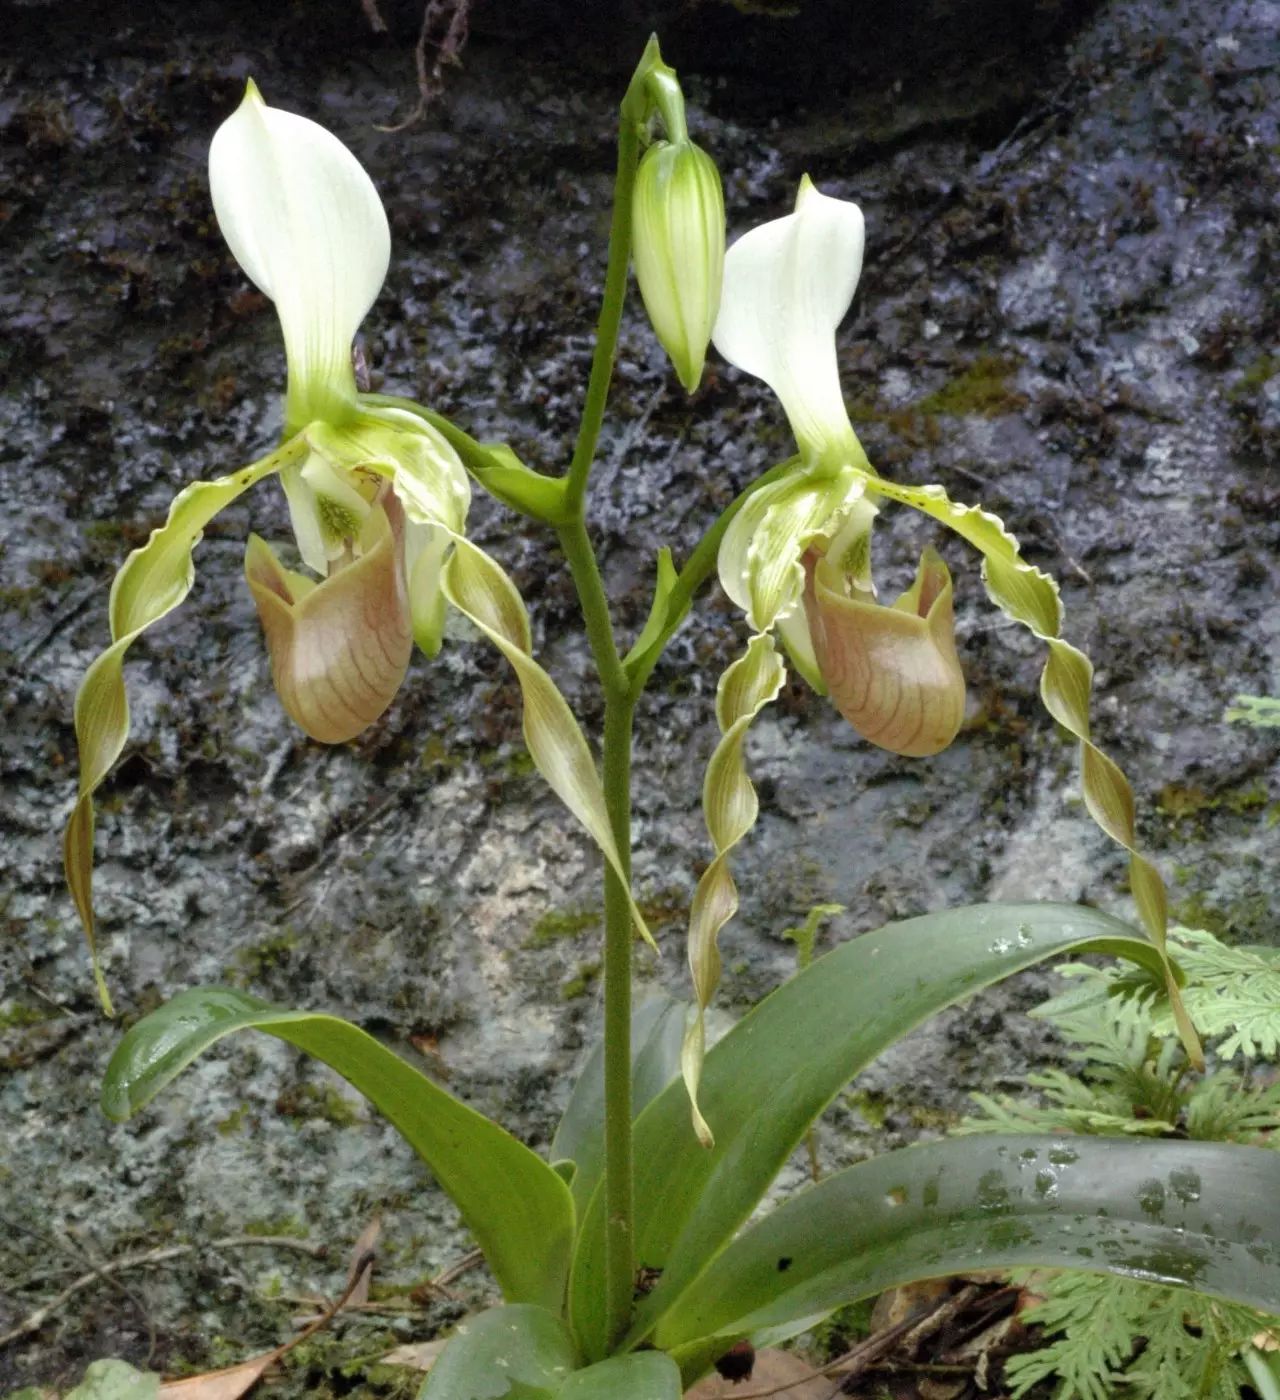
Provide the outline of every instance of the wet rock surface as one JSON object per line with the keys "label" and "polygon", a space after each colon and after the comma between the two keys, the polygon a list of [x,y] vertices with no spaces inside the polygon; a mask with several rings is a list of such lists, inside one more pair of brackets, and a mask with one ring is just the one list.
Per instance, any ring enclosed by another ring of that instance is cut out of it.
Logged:
{"label": "wet rock surface", "polygon": [[[381,1281],[408,1291],[467,1248],[455,1214],[392,1131],[337,1079],[273,1040],[248,1036],[205,1056],[129,1126],[110,1126],[96,1108],[97,1082],[120,1030],[98,1016],[81,936],[61,883],[59,840],[75,786],[71,702],[82,670],[105,640],[109,578],[183,484],[256,458],[279,433],[283,362],[273,313],[229,259],[213,223],[203,171],[207,140],[252,72],[270,101],[324,121],[370,169],[392,218],[393,267],[363,333],[377,388],[409,394],[547,467],[567,460],[589,361],[608,222],[618,65],[570,42],[536,44],[494,3],[429,119],[398,134],[376,130],[413,105],[406,48],[370,37],[355,2],[271,13],[227,3],[184,16],[123,5],[72,25],[67,5],[12,5],[0,134],[4,167],[0,455],[7,505],[0,573],[4,781],[0,979],[0,1335],[104,1257],[179,1241],[193,1253],[84,1293],[0,1355],[0,1386],[70,1380],[96,1354],[172,1370],[227,1361],[286,1336],[297,1295],[339,1288],[349,1246],[373,1212],[385,1215]],[[698,69],[669,45],[696,107],[693,125],[724,171],[732,233],[786,210],[801,173],[865,206],[868,266],[840,343],[846,397],[878,469],[994,508],[1063,585],[1068,634],[1098,665],[1095,734],[1133,778],[1145,841],[1168,877],[1176,917],[1249,941],[1273,940],[1275,738],[1221,722],[1232,694],[1280,691],[1277,235],[1280,4],[1120,1],[997,30],[1009,53],[966,91],[953,70],[849,59],[858,82],[767,87],[751,56]],[[517,691],[504,663],[459,624],[437,663],[421,665],[385,720],[356,744],[324,751],[291,728],[276,702],[240,564],[247,530],[286,539],[284,501],[269,484],[231,507],[205,534],[191,600],[130,655],[133,737],[100,802],[98,891],[102,959],[125,1024],[185,986],[220,981],[353,1018],[534,1145],[545,1147],[598,1018],[598,860],[523,757]],[[924,763],[872,751],[797,683],[758,724],[750,749],[762,820],[736,862],[744,908],[725,936],[724,1011],[741,1011],[785,976],[795,955],[780,933],[819,901],[844,904],[825,937],[845,939],[890,919],[987,898],[1081,899],[1124,912],[1124,861],[1083,814],[1069,750],[1036,702],[1039,648],[986,603],[974,559],[922,520],[894,515],[879,536],[879,577],[895,593],[930,538],[953,567],[972,721],[950,751]],[[721,366],[686,400],[636,309],[630,312],[595,483],[592,525],[622,631],[641,625],[657,545],[684,555],[734,493],[790,450],[784,419],[764,389]],[[716,677],[744,641],[743,624],[711,588],[659,667],[638,723],[636,889],[666,949],[640,980],[682,991],[681,923],[707,847],[698,805]],[[1051,1045],[1017,1013],[1048,985],[1040,973],[941,1017],[867,1072],[832,1111],[822,1145],[832,1166],[944,1126],[971,1088],[1014,1087]],[[542,534],[478,500],[473,534],[507,564],[530,604],[543,657],[589,728],[601,715],[564,570]],[[473,1274],[447,1299],[364,1316],[294,1366],[294,1390],[322,1394],[346,1361],[434,1331],[487,1289]],[[796,73],[807,44],[824,79],[833,63],[823,29],[759,18]],[[210,1243],[254,1232],[328,1244],[331,1257]]]}

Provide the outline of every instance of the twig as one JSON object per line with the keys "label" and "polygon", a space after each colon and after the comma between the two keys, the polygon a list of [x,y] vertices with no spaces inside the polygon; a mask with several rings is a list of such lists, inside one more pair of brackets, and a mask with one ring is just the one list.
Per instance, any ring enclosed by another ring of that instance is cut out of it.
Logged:
{"label": "twig", "polygon": [[979,1295],[981,1291],[977,1285],[969,1284],[952,1296],[943,1300],[908,1332],[903,1342],[903,1351],[910,1356],[921,1344],[967,1308]]}
{"label": "twig", "polygon": [[251,1246],[283,1248],[305,1253],[315,1257],[324,1257],[327,1252],[326,1246],[288,1237],[254,1235],[229,1237],[205,1243],[165,1246],[106,1262],[76,1279],[54,1298],[31,1313],[16,1326],[0,1336],[0,1349],[38,1330],[50,1316],[59,1310],[72,1298],[99,1280],[111,1281],[110,1276],[135,1268],[146,1267],[209,1250],[225,1250]]}
{"label": "twig", "polygon": [[157,1332],[150,1310],[142,1298],[122,1280],[105,1271],[108,1261],[96,1258],[82,1239],[72,1230],[68,1229],[67,1234],[95,1274],[124,1297],[134,1306],[146,1327],[148,1338],[148,1350],[144,1361],[149,1366],[154,1357],[157,1345]]}
{"label": "twig", "polygon": [[[426,0],[421,28],[414,52],[419,97],[416,106],[403,121],[392,125],[378,126],[378,130],[389,133],[398,133],[415,125],[423,118],[430,104],[443,91],[442,74],[445,64],[458,64],[469,33],[469,15],[471,0]],[[430,46],[437,50],[437,56],[432,66],[428,67],[427,51]],[[433,33],[443,26],[444,32],[442,38],[434,39]]]}

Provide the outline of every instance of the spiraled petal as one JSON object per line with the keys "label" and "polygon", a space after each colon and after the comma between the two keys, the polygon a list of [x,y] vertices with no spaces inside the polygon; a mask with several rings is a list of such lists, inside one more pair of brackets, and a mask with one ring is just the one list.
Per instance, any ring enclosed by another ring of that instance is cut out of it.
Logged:
{"label": "spiraled petal", "polygon": [[825,561],[808,558],[809,584],[804,598],[815,652],[831,698],[843,716],[870,742],[901,755],[920,757],[938,753],[952,742],[963,719],[965,688],[954,641],[954,616],[950,575],[940,557],[932,550],[924,551],[914,585],[891,608],[845,595],[834,587],[839,574]]}
{"label": "spiraled petal", "polygon": [[210,187],[219,226],[236,259],[253,282],[275,302],[284,335],[289,373],[286,419],[293,432],[315,418],[340,418],[355,400],[355,383],[349,355],[354,334],[380,290],[389,262],[390,239],[386,215],[372,181],[351,152],[334,135],[310,120],[266,105],[251,81],[240,106],[215,134],[209,154]]}
{"label": "spiraled petal", "polygon": [[110,999],[96,958],[92,879],[94,828],[93,796],[122,751],[130,730],[130,711],[123,680],[124,655],[142,632],[178,606],[187,596],[194,578],[192,554],[210,520],[259,480],[297,464],[306,446],[297,438],[265,458],[226,477],[189,484],[172,502],[164,525],[153,531],[146,544],[129,555],[113,581],[109,605],[112,644],[89,667],[76,694],[75,711],[80,777],[78,798],[64,835],[64,864],[66,879],[84,927],[103,1008],[111,1015]]}
{"label": "spiraled petal", "polygon": [[718,352],[735,366],[767,382],[780,399],[801,448],[808,457],[835,467],[849,461],[865,467],[866,459],[851,427],[839,384],[834,335],[851,302],[862,269],[864,221],[857,204],[824,196],[804,177],[793,213],[757,227],[740,238],[726,253],[720,306],[712,338]]}
{"label": "spiraled petal", "polygon": [[317,584],[284,569],[264,541],[252,535],[246,553],[246,578],[257,605],[269,651],[276,690],[287,713],[311,737],[325,743],[342,743],[359,735],[388,708],[404,680],[412,648],[412,632],[403,556],[403,518],[397,501],[391,496],[372,510],[365,525],[362,555]]}

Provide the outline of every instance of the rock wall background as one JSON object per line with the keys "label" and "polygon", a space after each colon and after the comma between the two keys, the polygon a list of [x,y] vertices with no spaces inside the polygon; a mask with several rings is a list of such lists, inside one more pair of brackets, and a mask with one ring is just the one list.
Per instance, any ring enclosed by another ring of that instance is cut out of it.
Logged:
{"label": "rock wall background", "polygon": [[[801,173],[865,206],[868,266],[840,343],[846,397],[878,468],[996,508],[1064,588],[1068,633],[1098,664],[1097,735],[1128,770],[1179,918],[1249,941],[1274,941],[1276,737],[1222,724],[1233,693],[1280,691],[1277,579],[1280,94],[1275,0],[1115,0],[1094,6],[912,3],[856,28],[841,5],[814,0],[792,19],[743,14],[715,3],[578,8],[479,2],[465,62],[423,124],[395,134],[375,129],[411,108],[414,6],[386,7],[393,32],[376,39],[356,4],[113,6],[10,2],[0,105],[3,545],[0,566],[4,792],[0,879],[0,1334],[95,1261],[129,1249],[257,1232],[330,1244],[328,1260],[268,1249],[210,1250],[88,1294],[0,1356],[0,1386],[70,1380],[97,1354],[171,1370],[232,1359],[284,1336],[295,1295],[339,1285],[349,1245],[374,1211],[384,1212],[383,1283],[419,1283],[466,1248],[452,1211],[390,1130],[330,1074],[266,1038],[244,1038],[204,1058],[133,1124],[111,1127],[96,1109],[96,1084],[120,1029],[100,1019],[60,868],[59,835],[75,786],[71,697],[103,638],[110,575],[184,483],[256,457],[278,432],[283,365],[274,315],[230,261],[213,223],[203,171],[207,141],[252,73],[271,101],[324,121],[361,156],[388,204],[394,243],[391,276],[363,331],[377,385],[417,397],[544,466],[566,461],[589,360],[607,231],[615,105],[645,32],[658,23],[693,102],[695,131],[723,169],[732,234],[786,210]],[[462,628],[360,743],[325,751],[293,731],[277,706],[240,566],[246,531],[285,538],[283,499],[267,485],[220,517],[199,549],[193,598],[131,655],[133,739],[101,801],[98,884],[103,960],[125,1024],[185,985],[221,980],[354,1018],[535,1145],[544,1145],[597,1027],[598,860],[524,759],[515,686],[501,661]],[[955,575],[972,722],[947,754],[920,764],[869,749],[798,685],[757,726],[750,751],[763,817],[737,862],[744,909],[724,937],[726,1015],[763,995],[793,964],[782,930],[821,900],[847,906],[826,937],[847,938],[892,918],[979,899],[1060,898],[1126,909],[1123,860],[1082,814],[1069,751],[1036,703],[1037,648],[993,612],[960,545],[938,539]],[[789,450],[784,418],[764,389],[717,365],[690,402],[633,309],[595,482],[593,525],[623,631],[643,621],[655,546],[686,551],[732,494]],[[682,991],[681,923],[706,847],[698,804],[715,680],[745,635],[718,589],[709,589],[653,679],[637,754],[636,884],[666,952],[641,978]],[[945,1125],[971,1087],[1014,1087],[1049,1044],[1020,1014],[1048,985],[1041,974],[940,1018],[858,1082],[832,1111],[822,1141],[833,1165]],[[588,727],[600,719],[566,574],[540,535],[479,500],[473,531],[514,573],[534,613],[541,653]],[[474,1274],[452,1302],[359,1321],[298,1363],[295,1387],[342,1389],[338,1365],[432,1331],[486,1291]],[[877,557],[885,587],[901,584],[930,529],[896,516]]]}

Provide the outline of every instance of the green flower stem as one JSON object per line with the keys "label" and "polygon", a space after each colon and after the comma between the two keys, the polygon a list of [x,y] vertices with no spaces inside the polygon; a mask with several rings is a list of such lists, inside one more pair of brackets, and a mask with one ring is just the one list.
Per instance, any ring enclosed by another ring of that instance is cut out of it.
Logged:
{"label": "green flower stem", "polygon": [[630,1328],[634,1296],[635,1274],[631,1040],[633,928],[627,889],[630,878],[631,761],[634,702],[628,697],[609,696],[605,710],[603,783],[614,836],[627,876],[627,884],[608,866],[605,871],[604,1022],[605,1080],[606,1306],[610,1339],[617,1342]]}
{"label": "green flower stem", "polygon": [[566,478],[566,506],[570,516],[581,516],[610,386],[625,295],[631,251],[632,223],[632,194],[639,157],[639,133],[636,125],[624,116],[619,125],[618,149],[607,269],[586,400],[573,456]]}
{"label": "green flower stem", "polygon": [[[604,891],[605,923],[604,980],[606,1263],[606,1303],[610,1337],[622,1337],[630,1327],[634,1282],[634,1210],[631,1085],[631,990],[632,922],[626,884],[606,866]],[[613,836],[629,881],[631,842],[631,800],[630,781],[632,730],[635,701],[617,650],[602,577],[581,515],[575,522],[556,531],[579,597],[589,642],[604,692],[603,787]]]}

